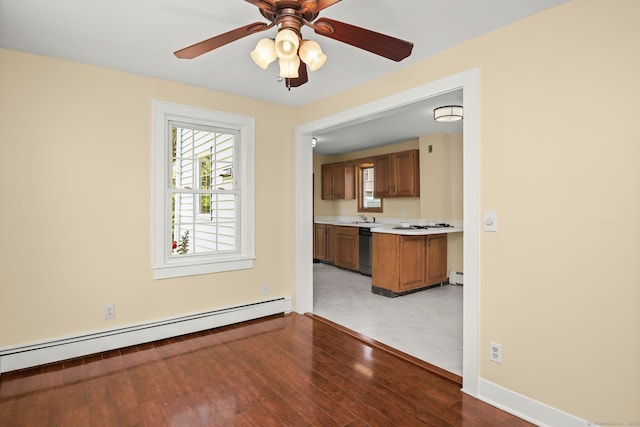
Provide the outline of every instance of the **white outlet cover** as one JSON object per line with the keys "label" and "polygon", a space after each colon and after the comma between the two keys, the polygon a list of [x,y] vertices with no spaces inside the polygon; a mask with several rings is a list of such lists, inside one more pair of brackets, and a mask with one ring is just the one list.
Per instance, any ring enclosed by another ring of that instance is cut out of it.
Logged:
{"label": "white outlet cover", "polygon": [[492,342],[489,343],[490,356],[490,360],[496,363],[501,364],[502,362],[502,346],[499,344]]}

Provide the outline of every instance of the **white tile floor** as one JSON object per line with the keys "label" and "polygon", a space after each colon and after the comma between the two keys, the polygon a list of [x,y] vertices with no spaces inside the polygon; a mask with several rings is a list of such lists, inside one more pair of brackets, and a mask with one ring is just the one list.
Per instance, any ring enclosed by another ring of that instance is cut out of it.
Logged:
{"label": "white tile floor", "polygon": [[461,286],[450,285],[434,288],[395,298],[388,298],[371,293],[371,278],[360,274],[324,264],[314,264],[314,313],[366,336],[458,375],[462,376],[462,304],[463,290]]}

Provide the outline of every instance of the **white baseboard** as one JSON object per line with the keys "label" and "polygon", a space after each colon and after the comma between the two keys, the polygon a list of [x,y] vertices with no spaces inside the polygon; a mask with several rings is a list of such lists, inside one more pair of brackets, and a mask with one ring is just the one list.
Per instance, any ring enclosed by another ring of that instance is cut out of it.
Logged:
{"label": "white baseboard", "polygon": [[590,425],[588,421],[584,420],[543,403],[480,378],[477,398],[503,410],[539,426],[560,427],[584,427]]}
{"label": "white baseboard", "polygon": [[0,349],[0,373],[37,366],[87,355],[205,330],[282,313],[288,313],[292,311],[292,300],[291,296],[287,296],[266,301],[243,305],[140,324],[89,333],[81,335],[59,338],[13,347]]}

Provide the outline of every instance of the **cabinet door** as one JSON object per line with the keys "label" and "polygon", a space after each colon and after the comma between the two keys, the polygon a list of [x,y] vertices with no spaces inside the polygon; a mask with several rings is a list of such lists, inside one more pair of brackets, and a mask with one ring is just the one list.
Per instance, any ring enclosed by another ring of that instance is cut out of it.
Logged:
{"label": "cabinet door", "polygon": [[400,152],[393,154],[393,160],[394,182],[393,195],[396,197],[418,197],[420,193],[419,186],[419,154],[418,150],[409,150],[411,151]]}
{"label": "cabinet door", "polygon": [[373,161],[374,165],[374,197],[381,198],[390,197],[392,194],[393,181],[392,183],[392,170],[391,155],[376,156]]}
{"label": "cabinet door", "polygon": [[324,200],[331,200],[333,197],[333,166],[330,164],[325,164],[321,166],[321,198]]}
{"label": "cabinet door", "polygon": [[[345,166],[343,162],[338,163],[324,164],[321,167],[321,198],[324,200],[329,200],[344,199],[345,197],[346,178],[345,173]],[[353,198],[354,194],[351,194],[351,198]]]}
{"label": "cabinet door", "polygon": [[351,200],[356,198],[356,163],[345,163],[344,168],[344,199]]}
{"label": "cabinet door", "polygon": [[341,233],[340,227],[336,234],[335,265],[354,270],[359,270],[359,260],[358,241],[357,228],[352,228],[357,233]]}
{"label": "cabinet door", "polygon": [[315,259],[322,260],[327,260],[327,235],[326,231],[327,227],[325,224],[315,224],[315,231],[314,235],[315,239],[315,249],[314,251],[315,255]]}
{"label": "cabinet door", "polygon": [[399,275],[399,286],[401,291],[420,287],[425,284],[426,263],[425,262],[425,236],[399,236],[399,260],[400,264]]}
{"label": "cabinet door", "polygon": [[327,248],[326,260],[331,263],[335,263],[335,257],[336,235],[336,227],[331,225],[327,225],[327,244],[326,248]]}
{"label": "cabinet door", "polygon": [[438,235],[431,235],[427,236],[426,258],[427,259],[426,278],[427,285],[443,282],[447,279],[447,234],[440,234]]}
{"label": "cabinet door", "polygon": [[333,165],[332,169],[333,189],[333,199],[345,199],[345,168],[343,163],[338,163]]}
{"label": "cabinet door", "polygon": [[384,233],[373,233],[372,240],[372,285],[376,287],[398,292],[398,280],[399,262],[398,243],[399,239],[397,235]]}

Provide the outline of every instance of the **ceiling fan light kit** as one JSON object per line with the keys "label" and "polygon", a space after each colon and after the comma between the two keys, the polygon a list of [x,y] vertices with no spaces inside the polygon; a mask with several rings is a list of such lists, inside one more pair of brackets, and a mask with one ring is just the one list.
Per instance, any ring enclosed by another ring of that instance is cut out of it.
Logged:
{"label": "ceiling fan light kit", "polygon": [[327,57],[322,51],[320,45],[316,41],[310,40],[304,40],[299,50],[299,55],[301,60],[308,66],[311,71],[315,71],[322,67],[326,61]]}
{"label": "ceiling fan light kit", "polygon": [[274,39],[264,38],[259,41],[255,49],[250,54],[251,57],[256,64],[263,69],[267,69],[268,65],[275,61],[278,58],[276,52]]}
{"label": "ceiling fan light kit", "polygon": [[300,59],[297,55],[289,59],[280,58],[279,61],[280,73],[280,77],[287,78],[298,78],[299,76]]}
{"label": "ceiling fan light kit", "polygon": [[277,34],[275,41],[275,47],[277,56],[281,59],[292,59],[297,53],[299,47],[300,41],[298,35],[291,30],[286,28],[280,30]]}
{"label": "ceiling fan light kit", "polygon": [[453,122],[461,120],[463,117],[463,107],[459,106],[455,106],[443,106],[439,107],[434,110],[434,119],[438,122]]}
{"label": "ceiling fan light kit", "polygon": [[308,82],[307,67],[312,71],[318,70],[327,60],[318,43],[312,40],[303,40],[301,30],[303,26],[311,27],[315,33],[356,47],[398,62],[411,55],[413,43],[338,21],[324,18],[316,19],[321,11],[339,2],[341,0],[245,0],[258,8],[261,15],[271,23],[255,22],[192,45],[174,52],[176,58],[191,59],[252,34],[270,29],[275,26],[278,30],[275,40],[268,38],[261,39],[250,55],[254,62],[262,69],[266,69],[275,59],[279,59],[280,77],[284,79],[288,88],[297,87]]}

